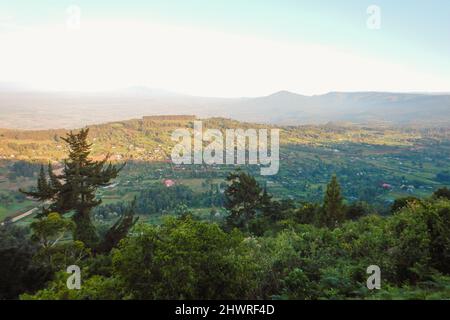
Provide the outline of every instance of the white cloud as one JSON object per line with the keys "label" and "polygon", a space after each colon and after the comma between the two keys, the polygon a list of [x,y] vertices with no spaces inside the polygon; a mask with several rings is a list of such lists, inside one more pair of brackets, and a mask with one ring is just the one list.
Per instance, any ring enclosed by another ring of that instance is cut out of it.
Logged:
{"label": "white cloud", "polygon": [[134,85],[143,85],[198,95],[219,96],[254,96],[271,93],[278,90],[289,90],[309,94],[338,91],[380,90],[389,91],[449,91],[449,80],[420,73],[409,67],[391,64],[374,58],[357,56],[328,47],[298,43],[286,43],[251,37],[187,28],[132,21],[81,21],[81,28],[77,30],[68,30],[65,25],[59,25],[7,32],[0,32],[0,81],[22,81],[47,89],[98,90],[118,88]]}

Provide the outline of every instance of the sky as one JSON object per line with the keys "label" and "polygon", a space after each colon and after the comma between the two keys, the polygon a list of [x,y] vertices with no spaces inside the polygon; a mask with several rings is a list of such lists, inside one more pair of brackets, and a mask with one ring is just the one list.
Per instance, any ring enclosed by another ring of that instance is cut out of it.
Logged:
{"label": "sky", "polygon": [[145,86],[193,95],[223,97],[261,96],[284,90],[310,95],[339,91],[450,92],[450,0],[413,1],[399,0],[348,0],[344,1],[260,0],[149,0],[145,1],[55,0],[0,0],[0,83],[21,83],[36,89],[51,90],[95,91],[112,90],[135,86]]}

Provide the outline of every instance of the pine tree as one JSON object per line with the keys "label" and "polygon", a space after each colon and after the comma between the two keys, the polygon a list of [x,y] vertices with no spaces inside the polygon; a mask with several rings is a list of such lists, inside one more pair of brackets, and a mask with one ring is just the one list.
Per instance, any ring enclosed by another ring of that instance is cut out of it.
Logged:
{"label": "pine tree", "polygon": [[[52,187],[52,182],[48,180],[45,170],[43,165],[41,165],[40,172],[38,177],[36,191],[26,191],[19,189],[20,192],[39,201],[44,203],[44,204],[55,196],[56,192]],[[51,211],[43,205],[41,211],[37,215],[38,218],[48,215]]]}
{"label": "pine tree", "polygon": [[227,177],[227,181],[231,183],[225,192],[225,208],[229,210],[230,214],[227,218],[227,224],[230,228],[234,227],[240,228],[248,231],[248,224],[256,215],[261,208],[262,190],[256,180],[250,175],[243,172],[238,172],[236,173],[232,173]]}
{"label": "pine tree", "polygon": [[[119,167],[111,164],[107,164],[108,156],[102,161],[94,161],[89,158],[92,146],[87,140],[89,129],[83,129],[77,133],[70,132],[62,140],[67,143],[69,153],[68,157],[64,162],[64,166],[62,174],[58,175],[54,173],[50,164],[48,171],[49,178],[46,177],[43,167],[41,169],[36,192],[23,192],[42,202],[47,202],[51,205],[43,212],[56,212],[62,214],[73,212],[73,220],[75,224],[74,238],[83,242],[87,245],[92,248],[96,246],[99,240],[91,220],[91,212],[93,208],[101,204],[101,199],[96,199],[96,192],[99,187],[109,186],[112,179],[116,178],[123,166]],[[123,227],[115,226],[114,228],[118,230]],[[125,219],[128,225],[129,218]]]}
{"label": "pine tree", "polygon": [[37,182],[37,190],[35,191],[31,191],[27,192],[20,190],[22,192],[28,196],[29,196],[39,201],[45,201],[53,196],[53,193],[50,186],[46,175],[45,170],[43,165],[41,165],[40,171]]}
{"label": "pine tree", "polygon": [[344,208],[343,199],[341,195],[341,190],[336,176],[334,175],[331,180],[327,187],[326,193],[325,193],[323,206],[322,213],[319,218],[321,225],[326,227],[333,228],[339,225],[343,221],[345,217],[345,213]]}

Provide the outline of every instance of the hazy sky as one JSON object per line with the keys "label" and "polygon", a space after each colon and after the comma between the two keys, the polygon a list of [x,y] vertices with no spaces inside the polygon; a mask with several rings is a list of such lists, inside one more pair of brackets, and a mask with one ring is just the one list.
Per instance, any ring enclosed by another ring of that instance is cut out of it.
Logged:
{"label": "hazy sky", "polygon": [[[316,94],[331,91],[450,91],[450,0],[411,1],[401,0],[292,1],[284,0],[177,0],[146,1],[128,0],[117,1],[75,0],[0,0],[0,82],[16,82],[29,84],[37,88],[59,90],[105,90],[134,86],[146,86],[202,96],[260,96],[284,89],[305,94]],[[366,12],[371,4],[381,8],[379,20],[375,11]]]}

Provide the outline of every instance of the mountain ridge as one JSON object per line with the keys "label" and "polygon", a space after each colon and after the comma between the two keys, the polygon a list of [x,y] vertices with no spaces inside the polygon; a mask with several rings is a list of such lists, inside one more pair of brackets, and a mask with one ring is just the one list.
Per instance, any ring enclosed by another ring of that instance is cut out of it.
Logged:
{"label": "mountain ridge", "polygon": [[330,122],[349,122],[357,124],[382,124],[408,126],[450,126],[450,94],[398,93],[370,91],[360,92],[331,92],[319,95],[308,96],[284,90],[266,96],[241,98],[227,98],[199,97],[143,87],[133,87],[126,90],[93,93],[16,91],[0,91],[0,127],[14,129],[32,129],[77,128],[92,124],[138,118],[149,115],[194,114],[200,117],[223,117],[237,120],[282,125],[324,124]]}

